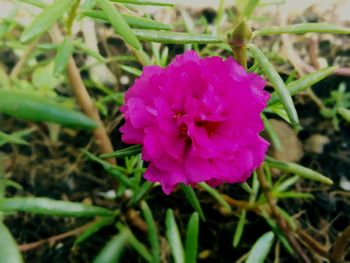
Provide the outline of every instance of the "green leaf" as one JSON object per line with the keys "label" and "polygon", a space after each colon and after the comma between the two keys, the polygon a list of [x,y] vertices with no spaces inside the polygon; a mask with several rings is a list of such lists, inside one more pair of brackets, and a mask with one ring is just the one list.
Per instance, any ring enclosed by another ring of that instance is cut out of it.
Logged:
{"label": "green leaf", "polygon": [[117,2],[126,4],[143,5],[148,5],[165,6],[174,6],[175,4],[175,2],[170,0],[110,0],[113,2]]}
{"label": "green leaf", "polygon": [[184,193],[186,197],[192,206],[197,212],[203,221],[205,221],[205,217],[203,212],[199,201],[192,187],[191,186],[187,186],[183,184],[179,184],[181,189]]}
{"label": "green leaf", "polygon": [[242,183],[238,184],[244,191],[250,194],[253,194],[253,190],[252,189],[247,182]]}
{"label": "green leaf", "polygon": [[71,110],[61,105],[49,100],[48,98],[15,91],[0,90],[0,112],[7,114],[13,117],[30,121],[48,122],[60,124],[67,127],[74,128],[80,128],[90,130],[97,128],[97,124],[91,119],[82,113],[74,110]]}
{"label": "green leaf", "polygon": [[135,187],[131,179],[127,177],[126,173],[124,171],[120,171],[117,167],[110,166],[106,167],[106,165],[104,168],[110,175],[114,177],[119,181],[125,186],[132,188],[136,188]]}
{"label": "green leaf", "polygon": [[5,89],[11,89],[11,85],[9,77],[7,75],[4,70],[0,67],[0,87],[4,88]]}
{"label": "green leaf", "polygon": [[113,157],[120,158],[127,157],[139,154],[142,152],[142,145],[135,145],[128,147],[114,152],[109,154],[104,154],[99,157],[103,158],[109,158]]}
{"label": "green leaf", "polygon": [[237,247],[238,246],[242,236],[244,229],[246,218],[246,211],[244,210],[243,209],[240,215],[237,227],[234,235],[233,242],[233,247]]}
{"label": "green leaf", "polygon": [[22,263],[23,259],[20,253],[15,240],[14,239],[7,227],[0,221],[0,237],[1,235],[0,242],[0,255],[1,261],[11,263]]}
{"label": "green leaf", "polygon": [[265,116],[266,115],[262,114],[262,118],[264,123],[264,126],[265,130],[269,137],[275,150],[279,151],[280,150],[282,149],[282,145],[280,140],[272,125],[271,125],[269,121]]}
{"label": "green leaf", "polygon": [[272,247],[274,240],[274,233],[270,231],[261,236],[255,243],[252,248],[245,263],[264,263]]}
{"label": "green leaf", "polygon": [[168,209],[166,215],[166,222],[165,220],[166,226],[166,234],[170,249],[173,256],[174,260],[175,263],[184,263],[184,251],[180,235],[175,219],[173,211],[170,209]]}
{"label": "green leaf", "polygon": [[32,75],[32,82],[35,87],[39,89],[41,93],[44,93],[44,95],[49,95],[60,82],[60,79],[55,76],[54,75],[54,63],[52,62],[48,64],[40,67],[37,67],[34,71]]}
{"label": "green leaf", "polygon": [[62,43],[59,45],[55,59],[54,70],[54,76],[59,77],[57,76],[61,75],[64,71],[65,70],[70,58],[71,58],[73,51],[73,44],[70,38],[69,37],[65,37]]}
{"label": "green leaf", "polygon": [[187,228],[186,234],[185,251],[185,262],[188,263],[195,263],[197,262],[198,244],[199,224],[199,217],[197,212],[194,212],[191,216],[188,223]]}
{"label": "green leaf", "polygon": [[64,13],[68,11],[76,1],[74,0],[57,0],[51,5],[46,7],[40,15],[36,16],[32,22],[24,31],[21,36],[20,41],[23,42],[27,42],[35,37],[40,35],[51,28],[56,21],[57,20],[62,17]]}
{"label": "green leaf", "polygon": [[137,68],[125,65],[120,65],[120,68],[126,72],[136,76],[138,77],[142,75],[142,70],[138,69]]}
{"label": "green leaf", "polygon": [[199,183],[198,185],[206,191],[211,195],[224,207],[229,211],[231,211],[231,207],[227,202],[216,189],[211,187],[205,183]]}
{"label": "green leaf", "polygon": [[249,49],[252,54],[264,72],[270,80],[280,99],[285,109],[292,124],[294,128],[299,128],[299,121],[297,113],[290,94],[285,84],[279,74],[265,55],[259,48],[252,44],[250,44]]}
{"label": "green leaf", "polygon": [[[299,79],[291,82],[287,85],[287,87],[291,96],[293,96],[317,83],[330,75],[338,68],[336,67],[328,67],[305,75]],[[277,93],[273,92],[269,101],[268,100],[268,105],[272,105],[278,102],[279,101],[279,97]]]}
{"label": "green leaf", "polygon": [[45,8],[47,5],[45,3],[40,0],[20,0],[18,1],[23,2],[34,6],[40,8]]}
{"label": "green leaf", "polygon": [[125,246],[127,243],[129,236],[129,231],[126,230],[128,229],[125,229],[115,236],[109,241],[98,255],[94,260],[93,262],[96,263],[115,263],[120,262],[120,259]]}
{"label": "green leaf", "polygon": [[1,146],[7,143],[19,144],[24,145],[28,145],[28,144],[22,137],[26,136],[30,134],[35,130],[33,129],[26,129],[21,131],[12,133],[13,134],[7,134],[3,132],[0,131],[0,146]]}
{"label": "green leaf", "polygon": [[158,31],[154,30],[150,30],[134,29],[133,31],[139,40],[151,42],[156,42],[166,44],[179,44],[196,43],[200,44],[201,43],[205,44],[206,43],[218,43],[223,42],[223,39],[218,36],[207,34],[192,34],[188,33],[170,32]]}
{"label": "green leaf", "polygon": [[[271,105],[266,108],[265,107],[264,113],[273,113],[277,115],[290,124],[291,123],[287,113],[284,107],[281,103],[278,103]],[[266,130],[266,125],[265,128]]]}
{"label": "green leaf", "polygon": [[137,50],[141,50],[143,48],[142,47],[139,41],[134,34],[130,27],[127,23],[123,17],[115,7],[107,0],[98,0],[98,2],[103,12],[104,12],[115,31],[118,34],[129,44]]}
{"label": "green leaf", "polygon": [[303,198],[307,199],[310,198],[314,198],[314,196],[312,194],[308,193],[303,193],[291,191],[289,192],[272,192],[272,196],[276,198]]}
{"label": "green leaf", "polygon": [[134,205],[140,201],[148,192],[153,186],[153,183],[149,182],[144,182],[140,187],[135,190],[130,202],[131,205]]}
{"label": "green leaf", "polygon": [[47,198],[31,197],[15,197],[11,198],[5,198],[0,200],[0,211],[5,212],[27,212],[35,214],[55,216],[80,217],[109,216],[113,215],[113,212],[107,209],[101,207],[86,205],[80,203],[64,201],[59,201]]}
{"label": "green leaf", "polygon": [[247,18],[249,18],[252,14],[255,9],[259,3],[259,0],[251,0],[247,1],[247,2],[243,12],[243,16]]}
{"label": "green leaf", "polygon": [[152,261],[152,257],[150,253],[148,251],[145,245],[138,240],[133,234],[130,229],[124,226],[120,223],[119,224],[118,222],[117,227],[119,230],[120,231],[127,230],[129,233],[128,243],[142,256],[146,261],[151,263]]}
{"label": "green leaf", "polygon": [[291,177],[287,179],[280,183],[275,183],[275,184],[272,189],[272,192],[283,192],[287,190],[295,184],[300,180],[300,178],[297,174],[296,176]]}
{"label": "green leaf", "polygon": [[[169,30],[172,29],[172,26],[154,20],[127,14],[122,14],[123,17],[130,27],[134,28],[147,29],[165,30]],[[108,19],[104,12],[97,10],[84,10],[83,12],[82,10],[82,15],[107,21],[108,21]]]}
{"label": "green leaf", "polygon": [[100,54],[94,50],[93,50],[86,46],[87,45],[83,42],[78,40],[74,40],[76,41],[73,41],[74,48],[78,49],[87,54],[95,58],[100,62],[103,63],[107,63],[105,58]]}
{"label": "green leaf", "polygon": [[101,229],[113,223],[114,221],[114,217],[101,217],[100,219],[86,229],[83,233],[79,235],[77,239],[75,240],[74,245],[77,245],[83,242]]}
{"label": "green leaf", "polygon": [[141,207],[143,214],[144,218],[145,218],[148,229],[147,234],[148,234],[148,238],[151,246],[152,262],[156,263],[160,262],[160,254],[161,256],[160,250],[160,246],[158,238],[158,233],[153,217],[152,213],[149,207],[145,201],[141,201]]}
{"label": "green leaf", "polygon": [[346,121],[350,122],[350,110],[348,109],[342,108],[338,108],[337,111],[337,113],[341,115]]}
{"label": "green leaf", "polygon": [[340,26],[331,24],[323,23],[299,23],[301,24],[297,24],[282,26],[277,26],[266,28],[261,29],[256,31],[253,33],[253,37],[280,34],[287,34],[285,33],[294,34],[303,34],[312,32],[317,33],[322,33],[345,34],[350,34],[350,29]]}
{"label": "green leaf", "polygon": [[293,249],[290,245],[286,238],[285,238],[284,234],[281,230],[278,225],[269,215],[265,210],[260,210],[262,211],[262,215],[266,221],[273,230],[276,235],[283,246],[290,255],[294,255],[294,253]]}
{"label": "green leaf", "polygon": [[303,178],[311,180],[320,182],[328,185],[332,185],[333,181],[329,178],[318,172],[295,163],[279,161],[270,157],[266,157],[265,162],[269,167],[278,169],[282,171],[291,173],[296,174]]}

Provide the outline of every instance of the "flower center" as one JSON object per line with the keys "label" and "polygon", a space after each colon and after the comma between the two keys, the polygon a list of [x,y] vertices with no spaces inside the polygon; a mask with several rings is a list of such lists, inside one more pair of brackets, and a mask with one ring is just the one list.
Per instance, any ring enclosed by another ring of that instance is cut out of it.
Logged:
{"label": "flower center", "polygon": [[195,122],[198,127],[203,127],[206,131],[208,135],[213,135],[216,131],[218,127],[218,122],[208,121],[197,121]]}

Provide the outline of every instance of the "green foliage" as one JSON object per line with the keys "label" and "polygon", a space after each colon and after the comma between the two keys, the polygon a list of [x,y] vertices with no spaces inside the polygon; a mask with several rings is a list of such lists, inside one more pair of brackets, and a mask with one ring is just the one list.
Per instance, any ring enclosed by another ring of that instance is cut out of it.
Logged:
{"label": "green foliage", "polygon": [[123,17],[115,7],[107,0],[98,0],[98,2],[101,8],[105,14],[107,18],[113,27],[116,33],[120,35],[125,41],[133,47],[138,50],[142,49],[142,47],[140,43]]}
{"label": "green foliage", "polygon": [[180,234],[175,219],[173,211],[174,210],[168,209],[166,215],[165,223],[166,225],[166,234],[170,249],[173,256],[174,260],[175,263],[185,263],[184,250],[182,243]]}
{"label": "green foliage", "polygon": [[23,259],[18,249],[16,242],[12,236],[10,232],[4,224],[0,221],[0,237],[1,235],[0,242],[0,258],[2,259],[6,259],[6,262],[17,263],[22,263]]}
{"label": "green foliage", "polygon": [[185,262],[188,263],[193,263],[197,262],[198,243],[199,227],[199,217],[197,212],[196,212],[191,215],[187,227],[186,235],[185,250]]}
{"label": "green foliage", "polygon": [[[178,45],[179,50],[195,50],[201,55],[229,56],[232,51],[224,36],[223,24],[231,23],[230,33],[235,25],[244,24],[250,32],[249,24],[253,13],[259,6],[269,4],[264,1],[254,0],[237,1],[238,15],[229,10],[225,10],[225,0],[220,1],[216,18],[211,25],[204,16],[197,19],[181,8],[181,18],[172,25],[156,21],[146,12],[145,17],[135,15],[147,5],[173,7],[176,1],[160,0],[86,0],[81,3],[77,0],[57,0],[49,5],[39,0],[20,0],[6,18],[0,21],[0,47],[8,49],[19,57],[19,72],[15,74],[8,69],[0,67],[0,113],[31,122],[47,122],[89,131],[97,129],[97,123],[81,112],[73,109],[74,101],[67,72],[70,59],[79,61],[81,75],[93,102],[107,122],[117,114],[112,110],[124,103],[124,85],[109,83],[96,83],[90,72],[102,64],[107,66],[115,73],[126,75],[130,82],[142,74],[141,66],[153,64],[165,67],[175,54],[171,45]],[[116,184],[110,186],[115,195],[107,201],[120,204],[120,210],[115,211],[102,207],[38,197],[5,197],[7,187],[21,189],[20,185],[8,179],[0,159],[0,218],[19,212],[49,216],[95,218],[91,223],[77,238],[73,245],[77,246],[84,242],[90,242],[90,238],[104,228],[108,227],[117,231],[96,256],[94,262],[123,262],[123,251],[126,246],[134,250],[141,259],[147,262],[162,262],[163,242],[168,243],[173,261],[177,263],[193,263],[197,261],[200,235],[199,219],[211,221],[210,214],[205,209],[208,203],[218,203],[220,211],[234,221],[232,249],[238,249],[244,237],[251,211],[264,219],[273,232],[266,233],[259,238],[246,256],[246,262],[265,262],[274,244],[275,236],[289,254],[295,253],[268,207],[269,203],[263,191],[259,191],[260,185],[255,172],[251,184],[245,183],[233,187],[223,194],[222,188],[213,188],[202,182],[194,189],[190,186],[180,185],[179,189],[183,201],[188,201],[195,212],[190,215],[185,213],[180,204],[176,209],[176,213],[167,207],[156,210],[145,202],[154,202],[155,197],[153,189],[159,185],[142,180],[146,165],[141,159],[142,145],[117,148],[113,153],[95,155],[83,149],[84,162],[97,162]],[[324,33],[349,34],[350,30],[340,26],[322,23],[302,23],[300,24],[260,28],[254,32],[248,48],[255,64],[248,70],[264,74],[275,89],[262,116],[265,128],[275,149],[280,150],[282,145],[269,120],[270,114],[277,115],[298,129],[299,121],[292,97],[309,88],[334,73],[337,67],[324,68],[299,78],[292,72],[286,81],[282,80],[275,64],[286,62],[273,51],[263,52],[255,41],[257,37],[284,34]],[[284,198],[308,199],[314,197],[305,190],[296,191],[295,185],[305,179],[329,185],[333,184],[331,179],[318,172],[295,163],[285,162],[267,157],[264,163],[270,193],[276,204],[277,210],[293,232],[298,228],[297,220],[278,205]],[[123,40],[129,50],[122,54],[109,50],[106,39],[98,43],[100,50],[91,47],[86,39],[76,37],[71,31],[75,22],[83,19],[92,19],[97,23],[111,24],[115,34]],[[339,129],[339,115],[350,122],[350,96],[343,83],[332,93],[330,97],[323,100],[324,105],[321,111],[324,117],[332,119],[334,126]],[[6,144],[31,146],[31,141],[41,129],[31,124],[30,128],[21,126],[17,131],[0,131],[0,147]],[[10,262],[23,262],[15,241],[8,228],[0,221],[0,256]],[[39,15],[33,15],[32,23],[25,27],[17,20],[17,14],[22,8],[20,1],[42,9]],[[131,226],[123,213],[131,210],[142,217],[139,221],[145,220],[148,240]],[[63,33],[62,43],[51,43],[48,37],[52,29]],[[276,169],[283,173],[276,179],[269,170]],[[233,189],[242,200],[229,199]],[[107,162],[111,158],[118,158],[118,165]],[[86,63],[85,57],[95,58],[94,63]],[[108,128],[114,129],[119,123],[114,122]],[[184,32],[169,31],[184,28]],[[233,209],[235,201],[239,208]],[[183,223],[188,221],[186,230]],[[158,218],[166,212],[164,221],[164,217]]]}
{"label": "green foliage", "polygon": [[118,262],[120,262],[122,253],[127,243],[129,236],[129,232],[127,229],[123,229],[120,233],[115,236],[109,241],[98,255],[94,260],[93,262],[96,263]]}
{"label": "green foliage", "polygon": [[59,201],[47,198],[31,197],[14,197],[10,198],[4,198],[0,199],[0,211],[5,212],[26,212],[43,215],[54,216],[77,217],[86,217],[105,216],[109,216],[113,215],[113,211],[101,207],[86,205],[76,202]]}
{"label": "green foliage", "polygon": [[21,119],[31,121],[48,122],[60,124],[67,127],[74,128],[80,128],[90,130],[95,129],[97,126],[95,122],[80,112],[69,109],[45,97],[25,93],[16,91],[0,90],[0,112]]}
{"label": "green foliage", "polygon": [[249,253],[247,260],[244,262],[249,263],[261,263],[265,262],[265,260],[271,249],[274,241],[274,236],[273,232],[267,232],[259,238],[253,246],[250,252]]}
{"label": "green foliage", "polygon": [[249,45],[249,49],[252,54],[257,61],[260,66],[271,82],[279,97],[287,113],[289,119],[293,126],[298,129],[299,127],[299,119],[293,102],[290,94],[285,84],[280,76],[274,67],[261,50],[253,44]]}
{"label": "green foliage", "polygon": [[21,36],[21,41],[26,42],[40,35],[50,29],[59,18],[72,7],[76,0],[61,0],[59,1],[55,1],[52,5],[45,7],[44,11],[40,15],[36,17],[33,21],[24,31]]}
{"label": "green foliage", "polygon": [[303,34],[312,32],[317,33],[321,33],[344,34],[350,34],[350,29],[348,28],[343,27],[331,24],[323,23],[303,23],[299,24],[290,25],[282,26],[277,26],[268,28],[264,28],[256,31],[254,32],[254,36],[260,36],[280,34]]}
{"label": "green foliage", "polygon": [[203,221],[205,221],[205,217],[203,212],[199,201],[194,191],[191,186],[187,186],[183,184],[181,184],[180,187],[181,189],[184,193],[186,197],[192,206],[197,212],[199,216],[200,216]]}

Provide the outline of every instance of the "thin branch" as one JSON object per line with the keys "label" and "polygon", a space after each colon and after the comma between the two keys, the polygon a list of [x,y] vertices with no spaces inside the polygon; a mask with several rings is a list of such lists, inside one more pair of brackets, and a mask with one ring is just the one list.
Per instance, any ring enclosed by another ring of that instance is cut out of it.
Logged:
{"label": "thin branch", "polygon": [[332,254],[335,263],[336,262],[342,262],[343,258],[344,258],[346,249],[349,241],[350,239],[350,224],[338,237],[335,241]]}
{"label": "thin branch", "polygon": [[19,245],[19,250],[23,252],[35,249],[47,243],[52,245],[53,244],[59,241],[67,238],[70,237],[78,235],[83,232],[89,227],[97,221],[99,219],[97,219],[73,230],[54,236],[50,237],[46,239],[40,240],[36,242],[25,244]]}
{"label": "thin branch", "polygon": [[29,57],[32,53],[36,47],[38,43],[39,39],[36,39],[28,46],[27,47],[17,63],[16,64],[12,70],[10,74],[10,78],[14,79],[17,78],[22,68],[23,68]]}
{"label": "thin branch", "polygon": [[[67,67],[67,73],[69,82],[73,92],[80,106],[87,115],[91,118],[97,123],[99,127],[94,130],[95,141],[97,145],[99,145],[101,153],[105,154],[113,152],[113,147],[109,137],[106,129],[100,118],[98,110],[95,106],[84,84],[79,71],[77,67],[73,58],[70,58]],[[62,42],[63,36],[56,24],[51,32],[51,36],[54,43],[58,44]],[[115,159],[111,158],[107,160],[112,164],[116,164]]]}
{"label": "thin branch", "polygon": [[307,263],[311,263],[311,260],[307,257],[302,248],[295,238],[289,226],[283,218],[282,218],[273,198],[262,166],[260,166],[257,170],[258,179],[261,186],[264,194],[271,209],[271,215],[274,217],[280,228],[289,242],[293,248],[298,254],[301,261]]}
{"label": "thin branch", "polygon": [[315,252],[321,256],[330,260],[332,259],[332,257],[328,251],[328,249],[322,245],[316,240],[299,227],[298,227],[296,231],[296,232],[301,240],[314,252]]}

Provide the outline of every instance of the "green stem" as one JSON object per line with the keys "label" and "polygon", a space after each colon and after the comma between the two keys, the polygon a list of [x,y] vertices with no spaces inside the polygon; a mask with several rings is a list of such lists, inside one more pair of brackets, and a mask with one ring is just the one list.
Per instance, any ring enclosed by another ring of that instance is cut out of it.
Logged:
{"label": "green stem", "polygon": [[247,45],[250,40],[252,35],[252,31],[250,27],[248,25],[245,20],[242,20],[234,29],[231,35],[229,35],[229,43],[232,49],[235,56],[236,61],[240,64],[246,69],[247,69]]}

